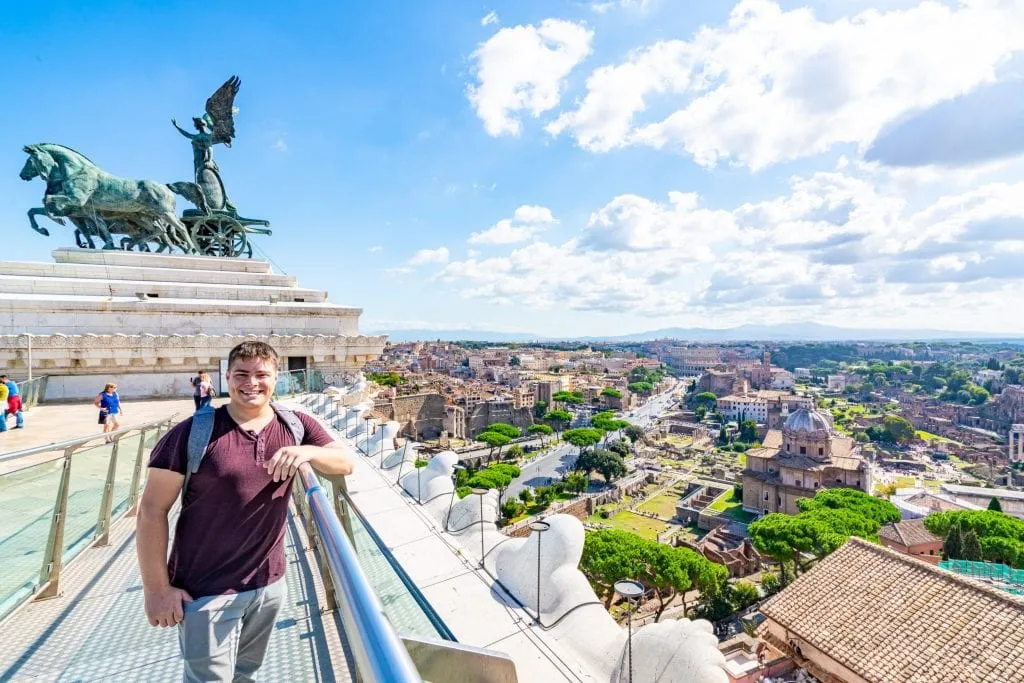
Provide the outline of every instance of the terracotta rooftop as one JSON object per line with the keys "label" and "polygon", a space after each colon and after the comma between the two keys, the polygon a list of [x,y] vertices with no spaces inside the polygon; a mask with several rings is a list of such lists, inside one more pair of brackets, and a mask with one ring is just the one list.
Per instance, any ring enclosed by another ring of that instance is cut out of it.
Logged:
{"label": "terracotta rooftop", "polygon": [[871,683],[948,683],[967,681],[982,683],[1024,683],[1024,600],[861,539],[852,539],[760,608],[765,616]]}
{"label": "terracotta rooftop", "polygon": [[943,540],[928,530],[924,524],[924,519],[911,519],[883,526],[878,533],[880,537],[907,547],[922,544],[931,543]]}

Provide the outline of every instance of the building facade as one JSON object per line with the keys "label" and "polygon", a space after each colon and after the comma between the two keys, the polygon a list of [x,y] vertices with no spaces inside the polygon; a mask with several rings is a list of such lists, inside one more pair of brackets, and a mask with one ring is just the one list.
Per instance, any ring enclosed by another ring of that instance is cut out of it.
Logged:
{"label": "building facade", "polygon": [[853,488],[866,492],[871,492],[870,469],[857,444],[850,438],[834,433],[830,420],[815,410],[800,409],[788,416],[781,430],[770,429],[764,438],[763,446],[747,452],[747,466],[743,473],[743,508],[749,512],[764,514],[776,513],[797,514],[799,510],[796,505],[797,499],[813,497],[818,490],[838,487]]}

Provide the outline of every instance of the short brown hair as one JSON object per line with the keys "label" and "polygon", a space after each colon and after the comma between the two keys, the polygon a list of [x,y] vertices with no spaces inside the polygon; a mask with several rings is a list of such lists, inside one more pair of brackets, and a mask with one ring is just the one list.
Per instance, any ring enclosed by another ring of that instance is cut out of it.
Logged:
{"label": "short brown hair", "polygon": [[275,370],[278,370],[279,364],[279,357],[275,349],[265,342],[257,341],[246,341],[237,345],[230,351],[228,359],[228,370],[230,370],[236,360],[249,360],[258,359],[272,362]]}

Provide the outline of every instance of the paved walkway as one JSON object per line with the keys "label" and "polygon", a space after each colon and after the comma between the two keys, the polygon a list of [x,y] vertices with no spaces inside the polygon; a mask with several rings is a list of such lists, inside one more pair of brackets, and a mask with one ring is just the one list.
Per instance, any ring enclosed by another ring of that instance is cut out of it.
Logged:
{"label": "paved walkway", "polygon": [[[92,434],[101,435],[103,427],[97,424],[98,410],[89,402],[69,404],[43,404],[35,407],[25,414],[25,428],[0,433],[0,454],[78,438]],[[168,417],[176,413],[183,417],[193,414],[194,404],[191,398],[180,399],[126,400],[121,403],[125,413],[120,421],[122,428]],[[213,404],[220,405],[228,399],[216,399]],[[11,419],[8,426],[13,428],[15,420]]]}
{"label": "paved walkway", "polygon": [[[62,597],[28,604],[3,624],[0,652],[0,681],[143,681],[153,683],[181,681],[182,667],[178,653],[177,630],[150,627],[143,616],[143,599],[135,549],[135,518],[126,518],[114,526],[110,547],[86,549],[69,567],[62,577],[63,591]],[[352,681],[334,614],[321,614],[325,594],[313,559],[314,551],[305,551],[305,535],[297,518],[291,519],[286,540],[288,600],[279,617],[260,679],[272,681]]]}

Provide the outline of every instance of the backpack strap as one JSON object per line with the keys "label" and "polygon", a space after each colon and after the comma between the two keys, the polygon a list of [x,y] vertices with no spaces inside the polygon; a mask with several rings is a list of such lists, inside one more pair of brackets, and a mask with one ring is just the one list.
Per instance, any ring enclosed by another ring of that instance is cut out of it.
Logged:
{"label": "backpack strap", "polygon": [[197,471],[205,455],[213,433],[215,418],[215,410],[212,406],[208,405],[195,412],[192,418],[187,445],[187,466],[182,491],[182,499],[190,479],[191,475]]}
{"label": "backpack strap", "polygon": [[285,423],[295,442],[295,445],[302,445],[305,435],[305,427],[295,412],[275,402],[271,402],[271,406],[278,417]]}

